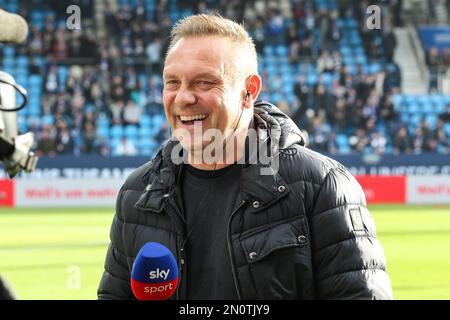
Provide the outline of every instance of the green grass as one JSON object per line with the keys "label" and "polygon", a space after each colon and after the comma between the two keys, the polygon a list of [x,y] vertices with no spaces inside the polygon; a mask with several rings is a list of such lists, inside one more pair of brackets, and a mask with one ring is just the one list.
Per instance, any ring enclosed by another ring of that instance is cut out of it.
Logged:
{"label": "green grass", "polygon": [[106,249],[109,242],[109,228],[112,220],[114,209],[7,209],[1,208],[0,213],[0,272],[8,281],[21,299],[96,299],[96,292],[100,278],[102,274]]}
{"label": "green grass", "polygon": [[[103,269],[104,258],[109,240],[109,229],[114,209],[10,209],[0,208],[0,274],[6,278],[21,299],[96,299],[96,292]],[[370,210],[377,223],[378,236],[383,244],[388,263],[388,271],[391,276],[395,299],[450,299],[450,207],[412,206],[372,206]]]}

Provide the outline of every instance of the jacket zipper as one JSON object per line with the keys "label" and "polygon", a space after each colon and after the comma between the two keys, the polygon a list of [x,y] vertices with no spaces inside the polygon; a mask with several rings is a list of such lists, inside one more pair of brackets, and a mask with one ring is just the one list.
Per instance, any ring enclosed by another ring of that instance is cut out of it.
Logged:
{"label": "jacket zipper", "polygon": [[234,283],[237,294],[239,300],[243,300],[240,293],[240,289],[236,273],[235,266],[234,256],[231,247],[232,246],[231,239],[231,222],[234,215],[245,205],[247,201],[243,200],[240,204],[232,213],[228,221],[227,232],[227,241],[229,254],[233,278]]}
{"label": "jacket zipper", "polygon": [[182,284],[183,276],[185,261],[185,252],[183,247],[180,247],[179,252],[178,250],[179,256],[179,277],[178,286],[176,292],[176,299],[179,300],[180,300],[180,288]]}
{"label": "jacket zipper", "polygon": [[[179,272],[179,276],[178,285],[176,291],[176,300],[180,300],[180,289],[182,285],[183,275],[183,274],[185,267],[185,256],[184,245],[183,247],[184,240],[181,240],[181,242],[178,242],[177,249],[177,253]],[[185,221],[182,213],[180,213],[180,209],[174,204],[169,201],[168,202],[168,206],[170,206],[172,211],[173,209],[180,220],[185,223]],[[174,190],[172,194],[168,194],[169,197],[174,195],[176,191]],[[168,214],[171,215],[169,210]]]}

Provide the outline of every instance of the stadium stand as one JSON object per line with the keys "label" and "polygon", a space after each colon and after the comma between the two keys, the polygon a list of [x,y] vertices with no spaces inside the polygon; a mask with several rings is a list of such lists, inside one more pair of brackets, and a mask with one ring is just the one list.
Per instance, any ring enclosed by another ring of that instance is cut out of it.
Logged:
{"label": "stadium stand", "polygon": [[[151,156],[170,134],[163,114],[161,73],[171,25],[181,17],[200,12],[218,12],[237,21],[244,21],[255,42],[258,54],[259,71],[264,83],[260,98],[275,103],[308,133],[312,149],[333,154],[449,153],[450,124],[449,120],[450,96],[435,90],[418,95],[401,93],[401,70],[392,58],[397,42],[393,29],[403,23],[398,8],[386,1],[376,1],[384,11],[381,30],[369,30],[365,24],[367,1],[325,0],[287,0],[276,2],[252,1],[203,1],[111,0],[99,2],[101,6],[92,1],[34,1],[0,0],[0,7],[25,16],[31,27],[27,42],[20,46],[0,45],[0,69],[9,73],[29,91],[29,106],[19,111],[18,123],[21,131],[33,131],[37,138],[36,148],[38,155],[54,156],[58,154],[146,155]],[[70,4],[81,6],[83,30],[68,30],[65,23],[67,16],[65,9]],[[449,65],[449,51],[440,54],[431,49],[426,53],[428,65]]]}

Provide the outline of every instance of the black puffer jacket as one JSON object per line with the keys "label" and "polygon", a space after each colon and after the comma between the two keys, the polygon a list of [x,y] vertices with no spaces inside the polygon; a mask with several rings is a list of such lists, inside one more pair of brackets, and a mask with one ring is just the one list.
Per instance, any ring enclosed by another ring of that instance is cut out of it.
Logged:
{"label": "black puffer jacket", "polygon": [[[247,165],[242,169],[240,180],[241,188],[227,227],[229,252],[236,290],[240,299],[392,299],[392,292],[383,249],[376,237],[375,224],[367,208],[363,191],[353,176],[339,163],[304,147],[305,142],[300,131],[294,123],[274,106],[258,101],[255,105],[255,121],[259,131],[270,135],[281,130],[278,173],[271,175],[260,175],[260,165]],[[170,159],[171,150],[177,142],[171,141],[164,145],[152,161],[135,170],[128,178],[118,194],[116,212],[111,229],[111,242],[106,256],[105,269],[98,291],[99,299],[133,299],[130,283],[130,277],[133,261],[141,247],[149,241],[162,243],[175,253],[180,263],[180,247],[186,233],[180,214],[178,202],[180,190],[179,178],[180,166],[175,166]],[[179,288],[173,298],[184,299],[186,292],[185,273],[182,269]]]}

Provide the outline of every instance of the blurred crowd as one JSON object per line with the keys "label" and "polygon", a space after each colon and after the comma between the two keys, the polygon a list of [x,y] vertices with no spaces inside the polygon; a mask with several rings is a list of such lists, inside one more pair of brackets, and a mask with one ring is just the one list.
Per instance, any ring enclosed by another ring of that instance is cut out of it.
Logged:
{"label": "blurred crowd", "polygon": [[[289,12],[280,4],[270,5],[261,1],[222,0],[218,1],[176,1],[179,11],[187,13],[218,12],[237,21],[244,21],[255,42],[258,54],[263,55],[265,46],[283,44],[288,46],[288,59],[292,66],[308,61],[316,65],[318,80],[315,85],[310,85],[303,76],[298,76],[294,82],[295,102],[278,101],[279,107],[291,116],[309,135],[311,148],[334,154],[339,153],[337,139],[342,135],[346,136],[353,153],[419,153],[425,151],[435,152],[440,143],[448,152],[448,138],[442,128],[444,119],[432,130],[424,120],[412,137],[400,122],[391,100],[392,95],[400,92],[401,77],[399,69],[392,59],[396,43],[392,28],[402,24],[399,10],[399,1],[361,1],[337,0],[337,10],[318,8],[314,0],[291,0]],[[155,9],[150,19],[144,1],[136,0],[134,7],[128,4],[117,7],[107,6],[104,16],[107,37],[97,38],[94,18],[94,5],[93,1],[55,1],[49,10],[54,14],[46,15],[42,26],[31,26],[29,41],[18,49],[20,53],[30,56],[30,74],[42,74],[42,115],[52,116],[53,122],[29,124],[37,137],[37,151],[38,155],[72,154],[135,155],[138,147],[123,138],[114,150],[107,138],[98,134],[99,122],[105,122],[110,126],[139,126],[142,115],[163,114],[161,73],[171,27],[174,22],[168,12],[173,1],[155,1]],[[350,72],[342,57],[339,44],[342,36],[337,20],[351,17],[356,19],[365,54],[369,60],[380,63],[383,67],[377,72],[368,74],[357,64],[355,72]],[[86,30],[67,32],[60,18],[68,2],[81,6]],[[383,18],[383,27],[379,30],[368,30],[365,21],[367,5],[376,3],[392,14]],[[161,125],[153,138],[158,145],[168,137],[167,125]],[[267,83],[262,92],[272,93],[284,85],[281,78]],[[20,7],[20,13],[29,18],[32,7],[41,1],[36,0]],[[430,65],[441,63],[442,59],[430,52],[428,60]],[[324,77],[328,73],[334,76],[332,84],[325,84]],[[66,74],[60,75],[60,66],[65,66]],[[39,58],[43,58],[45,64],[38,66]],[[389,144],[393,150],[386,149]]]}
{"label": "blurred crowd", "polygon": [[433,46],[426,50],[426,62],[430,73],[429,80],[429,92],[436,92],[438,89],[438,74],[440,73],[445,74],[450,66],[450,47],[443,50],[439,50],[438,48]]}

